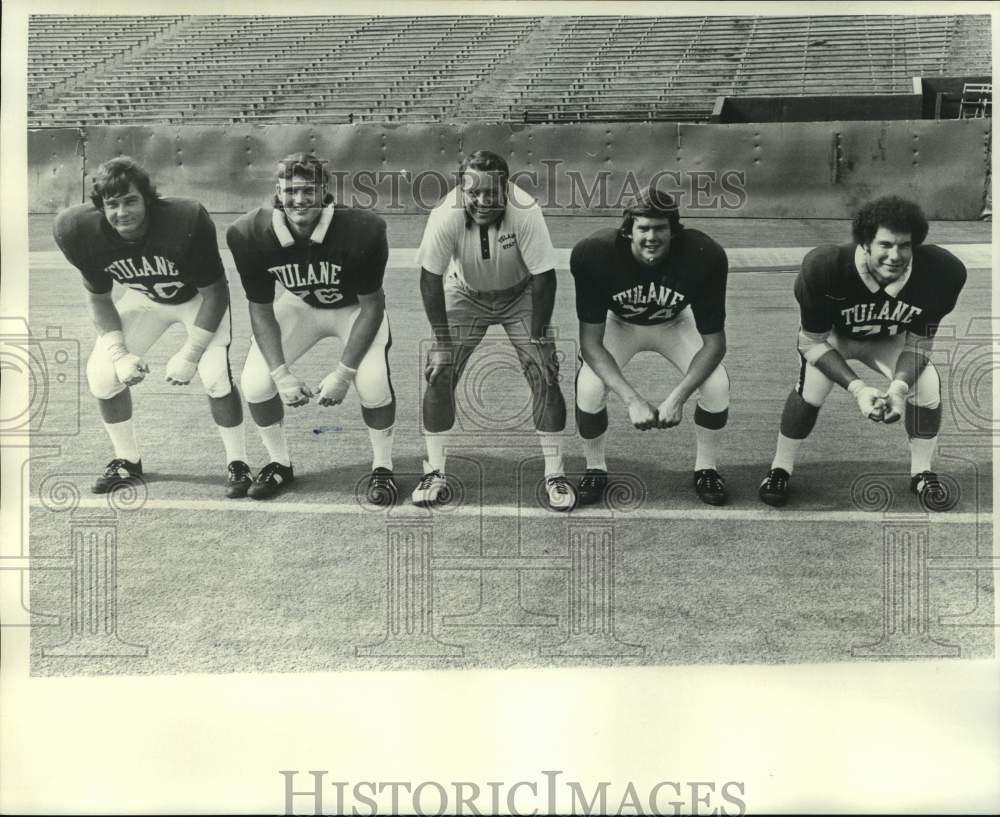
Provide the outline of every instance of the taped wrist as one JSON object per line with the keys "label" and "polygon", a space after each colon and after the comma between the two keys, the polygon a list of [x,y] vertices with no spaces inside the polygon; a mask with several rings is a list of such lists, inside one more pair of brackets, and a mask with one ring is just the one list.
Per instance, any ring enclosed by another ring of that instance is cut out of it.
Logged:
{"label": "taped wrist", "polygon": [[102,342],[104,343],[112,361],[116,362],[129,353],[125,345],[123,331],[119,330],[105,333],[101,338]]}
{"label": "taped wrist", "polygon": [[298,386],[298,381],[288,368],[287,364],[281,364],[269,373],[275,384],[280,387],[282,383],[291,378],[293,382],[287,385]]}
{"label": "taped wrist", "polygon": [[192,326],[188,333],[188,338],[180,350],[183,358],[192,363],[198,363],[207,347],[214,336],[214,332],[209,331],[197,326]]}
{"label": "taped wrist", "polygon": [[860,391],[866,387],[866,385],[862,379],[858,378],[850,382],[847,387],[847,391],[851,394],[856,397]]}
{"label": "taped wrist", "polygon": [[337,378],[343,381],[352,382],[357,374],[357,369],[351,368],[339,361],[334,373]]}
{"label": "taped wrist", "polygon": [[900,397],[904,397],[910,392],[910,386],[904,381],[898,378],[891,381],[888,387],[887,391]]}

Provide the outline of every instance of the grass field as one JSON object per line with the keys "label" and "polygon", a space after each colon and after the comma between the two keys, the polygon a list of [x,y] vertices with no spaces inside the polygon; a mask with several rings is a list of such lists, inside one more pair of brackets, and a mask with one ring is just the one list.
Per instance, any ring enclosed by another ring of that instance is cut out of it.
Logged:
{"label": "grass field", "polygon": [[[31,572],[32,670],[35,674],[209,672],[603,664],[786,663],[936,655],[994,655],[992,515],[992,402],[991,269],[976,266],[934,354],[944,380],[945,412],[938,467],[960,491],[954,511],[928,518],[908,492],[909,457],[904,429],[865,423],[844,393],[833,394],[801,455],[788,508],[766,509],[755,489],[771,460],[781,406],[798,370],[794,341],[798,324],[786,251],[769,264],[767,252],[845,239],[846,222],[691,220],[731,250],[727,329],[733,405],[719,464],[732,494],[729,506],[714,510],[699,502],[690,483],[694,458],[693,403],[678,430],[641,432],[628,428],[624,407],[612,402],[609,465],[619,476],[614,507],[555,515],[538,506],[541,459],[528,412],[528,392],[501,332],[492,329],[460,389],[459,447],[450,459],[460,496],[452,506],[420,513],[405,501],[386,513],[360,507],[355,490],[368,474],[370,450],[355,394],[337,409],[289,409],[287,427],[297,476],[296,488],[270,504],[223,500],[223,452],[199,386],[177,389],[162,382],[163,366],[183,337],[177,326],[147,355],[153,373],[133,392],[149,493],[110,518],[105,500],[88,494],[88,484],[110,457],[110,448],[79,371],[49,393],[49,420],[80,432],[40,439],[31,471],[31,557],[47,568]],[[424,450],[419,424],[421,353],[428,334],[410,254],[394,250],[385,284],[394,342],[390,358],[398,405],[395,451],[396,475],[405,497],[417,480]],[[84,362],[94,340],[77,276],[51,244],[49,216],[31,218],[30,323],[36,336],[56,326]],[[117,638],[144,647],[144,656],[117,656],[70,629],[74,581],[88,599],[102,580],[72,565],[72,538],[96,529],[116,538]],[[576,327],[571,276],[561,268],[555,316],[564,362],[564,393],[571,407]],[[627,371],[651,399],[662,400],[677,377],[659,357],[640,355]],[[250,343],[246,303],[228,255],[224,253],[233,296],[234,338],[231,357],[237,378]],[[989,243],[989,224],[935,223],[930,240],[949,245]],[[549,219],[555,245],[564,249],[605,222],[588,219]],[[299,375],[316,384],[338,358],[331,341],[294,366]],[[392,248],[416,247],[424,221],[402,216],[388,222]],[[53,511],[46,497],[60,480],[80,487],[81,503],[72,513]],[[583,470],[582,452],[571,421],[566,433],[569,469]],[[264,449],[250,420],[246,430],[253,467],[263,464]],[[66,641],[90,645],[76,658],[42,653]],[[236,216],[215,216],[220,231]]]}

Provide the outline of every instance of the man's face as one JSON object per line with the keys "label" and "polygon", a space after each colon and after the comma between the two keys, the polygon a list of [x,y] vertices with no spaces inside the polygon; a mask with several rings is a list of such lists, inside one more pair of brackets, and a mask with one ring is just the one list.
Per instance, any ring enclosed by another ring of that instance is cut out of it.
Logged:
{"label": "man's face", "polygon": [[490,225],[501,220],[506,206],[506,182],[502,180],[497,172],[473,170],[463,172],[462,181],[464,208],[469,217],[478,225]]}
{"label": "man's face", "polygon": [[879,227],[870,245],[864,248],[866,252],[866,260],[868,271],[878,280],[883,283],[895,280],[903,275],[911,262],[913,251],[911,235],[907,233],[900,233],[884,227]]}
{"label": "man's face", "polygon": [[279,178],[277,185],[277,195],[283,206],[287,222],[290,228],[296,235],[303,236],[311,234],[322,213],[323,201],[325,197],[325,189],[322,178],[315,178],[311,175],[295,173],[291,179]]}
{"label": "man's face", "polygon": [[660,218],[639,216],[634,219],[631,234],[631,251],[636,260],[648,265],[653,265],[664,259],[669,251],[671,239],[670,221],[666,218]]}
{"label": "man's face", "polygon": [[104,197],[102,201],[104,216],[112,228],[123,238],[127,240],[137,240],[145,234],[147,226],[147,210],[145,201],[133,182],[127,191],[121,195]]}

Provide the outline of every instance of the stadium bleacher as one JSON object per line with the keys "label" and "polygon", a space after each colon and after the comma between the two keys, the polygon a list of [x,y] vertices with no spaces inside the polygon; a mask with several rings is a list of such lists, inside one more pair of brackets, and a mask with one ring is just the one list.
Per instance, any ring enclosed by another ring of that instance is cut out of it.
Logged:
{"label": "stadium bleacher", "polygon": [[706,121],[718,96],[771,96],[911,93],[912,77],[990,73],[990,18],[953,15],[922,16],[724,17],[547,17],[451,16],[417,17],[310,16],[294,17],[196,16],[86,17],[33,15],[29,30],[29,124],[34,127],[131,123],[226,124],[246,122],[382,122],[654,120]]}

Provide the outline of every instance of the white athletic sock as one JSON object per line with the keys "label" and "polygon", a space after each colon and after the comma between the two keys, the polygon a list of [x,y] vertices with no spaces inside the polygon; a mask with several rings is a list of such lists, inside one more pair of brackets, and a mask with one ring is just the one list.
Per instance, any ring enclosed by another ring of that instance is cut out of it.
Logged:
{"label": "white athletic sock", "polygon": [[590,439],[583,438],[582,440],[586,461],[586,468],[607,471],[606,456],[606,449],[607,431],[594,438]]}
{"label": "white athletic sock", "polygon": [[436,470],[444,473],[446,461],[446,448],[450,435],[449,431],[441,432],[425,432],[425,438],[427,450],[427,460],[431,470]]}
{"label": "white athletic sock", "polygon": [[772,469],[779,468],[784,470],[789,474],[793,473],[795,459],[799,445],[801,444],[802,440],[789,438],[779,433],[775,455],[771,467]]}
{"label": "white athletic sock", "polygon": [[924,471],[932,471],[931,462],[936,449],[937,441],[937,436],[930,438],[911,437],[909,441],[911,454],[911,475],[915,475]]}
{"label": "white athletic sock", "polygon": [[558,432],[547,432],[537,431],[545,462],[544,470],[546,478],[564,475],[565,471],[564,466],[562,448],[562,434]]}
{"label": "white athletic sock", "polygon": [[712,469],[717,469],[717,452],[722,429],[709,429],[695,424],[696,436],[696,457],[695,470]]}
{"label": "white athletic sock", "polygon": [[379,467],[387,469],[391,471],[393,468],[392,458],[393,438],[393,433],[394,425],[387,428],[381,429],[368,428],[370,438],[373,452],[373,459],[372,470]]}
{"label": "white athletic sock", "polygon": [[240,424],[232,427],[217,426],[220,435],[225,449],[227,464],[238,460],[244,462],[248,462],[248,457],[246,445],[245,425],[241,422]]}
{"label": "white athletic sock", "polygon": [[140,458],[133,422],[131,418],[117,423],[103,423],[111,440],[116,458],[122,458],[134,463],[138,462]]}
{"label": "white athletic sock", "polygon": [[273,461],[287,467],[291,465],[290,455],[282,422],[279,422],[267,427],[259,427],[260,436],[269,456],[269,461]]}

